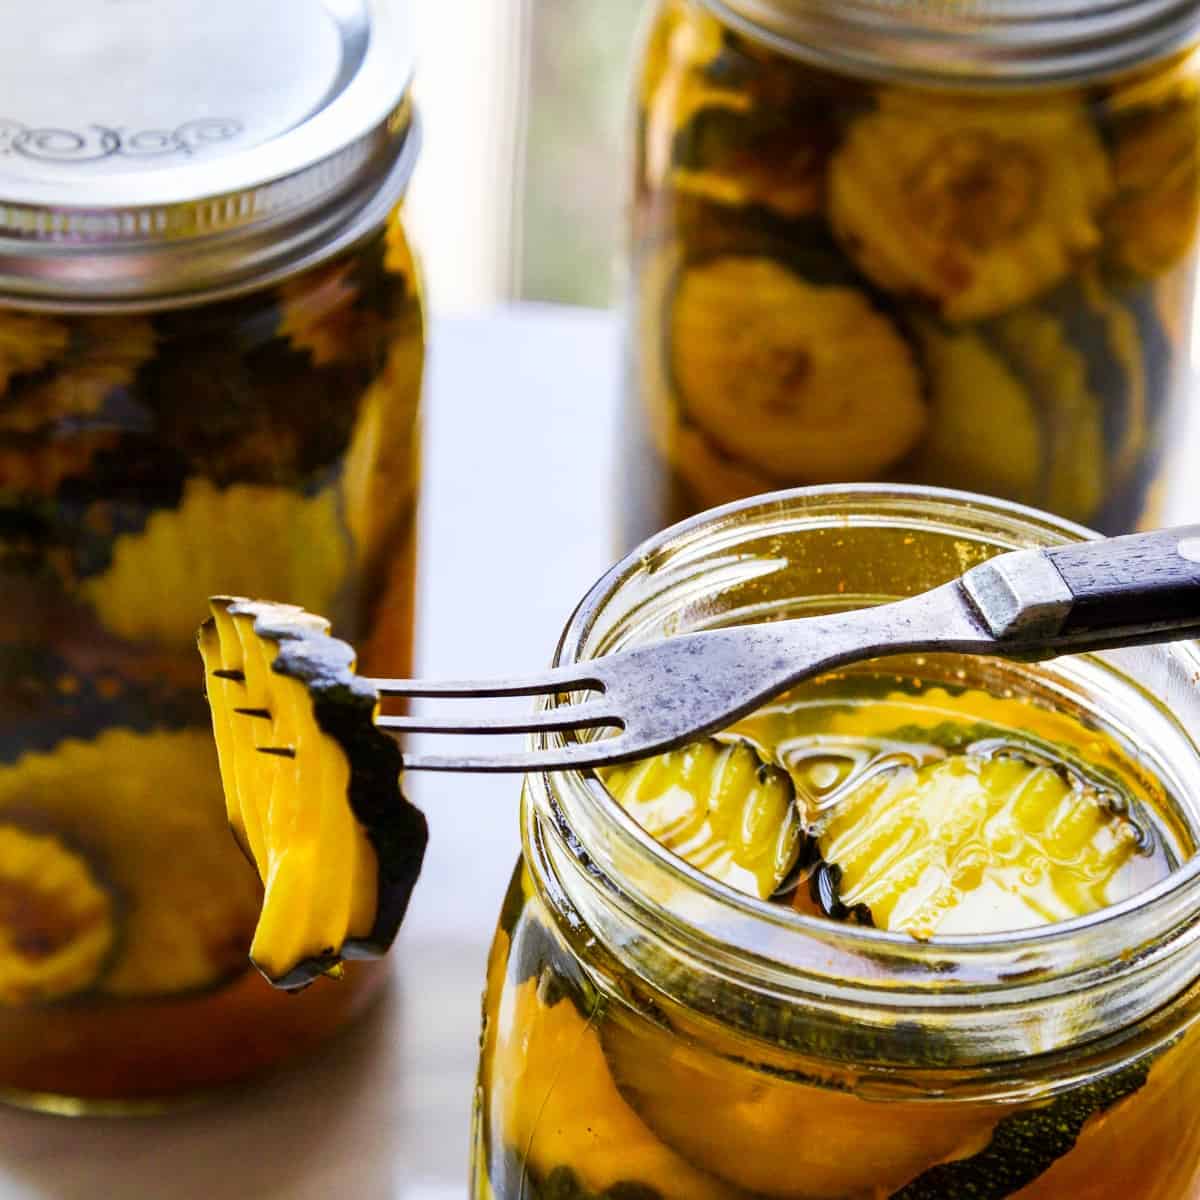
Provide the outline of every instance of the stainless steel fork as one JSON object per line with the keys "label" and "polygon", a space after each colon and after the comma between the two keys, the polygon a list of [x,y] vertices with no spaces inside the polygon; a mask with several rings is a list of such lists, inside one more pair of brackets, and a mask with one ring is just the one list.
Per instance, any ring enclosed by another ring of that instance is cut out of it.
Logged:
{"label": "stainless steel fork", "polygon": [[665,751],[724,727],[805,678],[854,662],[901,653],[945,651],[1034,661],[1078,652],[1200,637],[1200,525],[1196,526],[1040,550],[1015,551],[992,559],[951,582],[912,598],[859,610],[688,634],[522,679],[479,681],[370,680],[382,696],[472,698],[563,696],[581,697],[537,712],[508,718],[381,716],[378,726],[396,732],[479,734],[615,731],[609,736],[573,740],[513,754],[404,755],[408,770],[483,772],[545,771],[610,765]]}

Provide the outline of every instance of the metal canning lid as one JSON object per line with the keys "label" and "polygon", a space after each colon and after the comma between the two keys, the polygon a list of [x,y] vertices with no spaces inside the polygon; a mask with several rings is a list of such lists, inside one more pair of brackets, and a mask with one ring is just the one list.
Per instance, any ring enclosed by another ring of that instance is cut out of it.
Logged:
{"label": "metal canning lid", "polygon": [[266,283],[350,244],[383,219],[403,192],[419,142],[408,96],[414,63],[409,0],[42,0],[10,5],[0,26],[0,298],[32,307],[121,307],[188,303]]}
{"label": "metal canning lid", "polygon": [[1167,56],[1200,37],[1200,4],[1195,0],[701,0],[729,26],[766,39],[788,53],[857,75],[930,84],[1039,85],[1081,82],[1109,76]]}

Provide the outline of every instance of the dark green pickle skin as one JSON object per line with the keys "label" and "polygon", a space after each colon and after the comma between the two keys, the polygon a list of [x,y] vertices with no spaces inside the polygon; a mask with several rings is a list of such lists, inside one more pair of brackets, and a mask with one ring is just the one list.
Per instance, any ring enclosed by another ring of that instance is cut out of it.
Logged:
{"label": "dark green pickle skin", "polygon": [[[1141,1092],[1158,1064],[1179,1073],[1180,1095],[1200,1092],[1200,1082],[1185,1061],[1195,1059],[1192,1033],[1180,1031],[1114,1068],[1035,1107],[997,1106],[997,1120],[988,1143],[966,1158],[933,1164],[887,1196],[887,1200],[1008,1200],[1059,1195],[1036,1185],[1037,1181],[1074,1150],[1088,1122],[1104,1120],[1109,1113]],[[649,1019],[669,1030],[669,1020],[639,984],[618,984],[622,997],[603,993],[553,926],[544,902],[524,891],[519,866],[503,905],[497,938],[508,939],[502,986],[505,991],[536,979],[538,1003],[546,1009],[570,1003],[605,1040],[605,1026],[617,1015],[625,1023],[630,1000],[641,1012],[634,1020]],[[686,1191],[666,1193],[636,1178],[620,1179],[598,1192],[588,1188],[580,1165],[562,1161],[538,1172],[517,1146],[507,1145],[489,1121],[488,1064],[484,1062],[480,1078],[481,1107],[476,1134],[473,1200],[684,1200]],[[1087,1191],[1070,1193],[1093,1200],[1191,1200],[1200,1194],[1200,1130],[1189,1120],[1164,1166],[1155,1146],[1137,1147],[1114,1143],[1111,1152],[1149,1159],[1143,1186],[1131,1191],[1123,1182],[1089,1178]],[[783,1029],[777,1021],[759,1032],[776,1045],[834,1050],[818,1029],[805,1030],[803,1017]],[[939,1047],[914,1025],[914,1059],[936,1067]],[[811,1075],[769,1067],[769,1076],[813,1084]],[[726,1186],[729,1200],[766,1200],[766,1194]],[[496,1017],[499,996],[484,995],[484,1028]],[[872,1200],[880,1193],[854,1192],[838,1200]],[[735,1022],[750,1030],[756,1022],[750,1013]],[[854,1039],[856,1052],[869,1051],[868,1040]],[[611,1146],[612,1161],[621,1162],[622,1146]],[[1147,1105],[1158,1109],[1161,1084]],[[577,1120],[586,1124],[589,1113],[580,1110]],[[778,1194],[801,1197],[804,1193],[789,1191]]]}

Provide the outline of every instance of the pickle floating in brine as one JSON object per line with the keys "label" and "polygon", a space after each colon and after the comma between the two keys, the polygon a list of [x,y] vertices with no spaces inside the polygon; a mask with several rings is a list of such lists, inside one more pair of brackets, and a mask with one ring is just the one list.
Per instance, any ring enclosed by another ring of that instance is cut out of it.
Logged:
{"label": "pickle floating in brine", "polygon": [[4,822],[0,824],[0,1006],[45,1003],[91,989],[111,961],[117,937],[117,905],[110,888],[100,879],[87,858],[50,831]]}
{"label": "pickle floating in brine", "polygon": [[946,486],[987,492],[1025,503],[1035,503],[1040,495],[1043,469],[1043,442],[1040,405],[1026,383],[977,331],[937,328],[933,323],[920,325],[918,338],[929,384],[930,416],[926,434],[912,460],[913,477]]}
{"label": "pickle floating in brine", "polygon": [[200,476],[188,479],[179,508],[152,512],[142,530],[116,537],[111,548],[111,560],[102,572],[81,580],[78,593],[108,630],[126,638],[174,644],[193,633],[210,594],[226,591],[255,595],[276,590],[317,611],[332,611],[353,552],[334,488],[325,488],[309,498],[287,488],[250,484],[219,488]]}
{"label": "pickle floating in brine", "polygon": [[1107,256],[1119,269],[1146,277],[1160,276],[1179,264],[1195,246],[1200,220],[1200,91],[1196,82],[1194,61],[1183,60],[1172,68],[1118,87],[1103,101],[1111,129],[1116,192],[1106,220]]}
{"label": "pickle floating in brine", "polygon": [[729,255],[685,266],[675,283],[667,327],[670,376],[683,418],[700,430],[727,455],[781,484],[870,477],[903,457],[920,437],[928,417],[913,351],[895,327],[861,292],[846,287],[813,285],[771,258]]}
{"label": "pickle floating in brine", "polygon": [[[55,351],[55,370],[44,377],[35,373],[29,377],[11,381],[7,394],[0,393],[0,431],[32,433],[62,421],[95,418],[115,391],[132,385],[140,368],[154,358],[156,339],[154,328],[148,319],[133,317],[91,317],[78,320],[65,351]],[[0,338],[4,337],[3,331],[24,318],[0,314]],[[55,339],[48,325],[44,335]],[[39,354],[47,351],[44,342]]]}
{"label": "pickle floating in brine", "polygon": [[1110,464],[1105,442],[1103,398],[1091,387],[1087,358],[1082,350],[1070,342],[1062,320],[1033,306],[1012,312],[988,324],[987,336],[1037,400],[1041,416],[1042,443],[1040,504],[1077,522],[1091,520],[1104,500],[1110,483]]}
{"label": "pickle floating in brine", "polygon": [[[120,898],[119,933],[114,953],[91,985],[105,995],[126,998],[156,996],[208,988],[246,970],[245,956],[258,906],[258,886],[252,871],[230,853],[223,812],[213,811],[212,798],[218,786],[210,736],[199,730],[159,730],[147,733],[112,728],[90,741],[65,740],[48,752],[28,754],[0,769],[0,822],[22,817],[32,795],[37,797],[36,820],[75,854],[86,854],[102,884]],[[22,858],[20,849],[0,845],[0,877]],[[100,963],[99,932],[89,934],[87,961]],[[101,887],[75,872],[80,897]]]}
{"label": "pickle floating in brine", "polygon": [[488,974],[488,996],[504,996],[504,1009],[486,1021],[482,1059],[491,1081],[497,1140],[521,1150],[523,1187],[542,1182],[569,1170],[573,1184],[595,1195],[684,1197],[693,1200],[741,1200],[729,1186],[707,1174],[662,1141],[631,1108],[616,1087],[594,1017],[581,1013],[573,1003],[544,1001],[539,979],[530,979],[504,990],[509,937],[501,931],[492,950]]}
{"label": "pickle floating in brine", "polygon": [[970,752],[919,767],[899,766],[877,773],[850,791],[818,824],[814,831],[823,861],[835,870],[836,902],[852,910],[865,905],[877,926],[927,939],[937,933],[985,934],[1038,926],[1083,916],[1126,897],[1117,878],[1144,840],[1139,826],[1113,806],[1115,798],[1055,767],[1005,755],[987,758]]}
{"label": "pickle floating in brine", "polygon": [[619,1092],[665,1144],[689,1162],[737,1189],[738,1194],[792,1200],[843,1200],[847,1197],[887,1196],[935,1163],[976,1153],[989,1142],[995,1122],[994,1109],[965,1102],[945,1106],[898,1101],[889,1106],[887,1121],[880,1120],[878,1106],[859,1099],[851,1092],[851,1080],[811,1063],[812,1074],[773,1068],[771,1051],[758,1042],[706,1028],[698,1046],[673,1031],[609,1020],[603,1027],[603,1045]]}
{"label": "pickle floating in brine", "polygon": [[769,898],[789,874],[799,855],[803,838],[793,785],[785,771],[762,761],[750,746],[742,741],[725,744],[709,738],[668,754],[601,772],[607,789],[650,835],[667,848],[710,876],[761,899]]}
{"label": "pickle floating in brine", "polygon": [[39,370],[60,357],[66,352],[70,341],[70,332],[67,325],[52,317],[14,312],[0,313],[0,414],[8,405],[3,396],[13,378],[22,374]]}
{"label": "pickle floating in brine", "polygon": [[830,166],[830,217],[835,234],[865,274],[886,291],[926,300],[945,320],[964,321],[990,317],[1026,302],[1061,280],[1079,260],[1095,251],[1101,242],[1100,215],[1114,188],[1109,159],[1081,101],[1052,98],[1026,103],[955,96],[945,98],[895,90],[882,93],[877,111],[856,119]]}
{"label": "pickle floating in brine", "polygon": [[687,422],[672,382],[663,325],[678,268],[678,254],[671,249],[660,249],[648,255],[640,277],[636,313],[636,332],[638,339],[639,391],[645,406],[645,416],[653,445],[687,487],[691,500],[705,508],[773,489],[773,479],[720,451],[703,432]]}

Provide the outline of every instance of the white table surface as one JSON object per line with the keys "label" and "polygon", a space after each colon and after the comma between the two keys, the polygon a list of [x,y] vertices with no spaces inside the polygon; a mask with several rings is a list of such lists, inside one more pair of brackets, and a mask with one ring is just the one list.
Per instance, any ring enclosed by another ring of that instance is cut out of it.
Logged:
{"label": "white table surface", "polygon": [[[484,961],[493,924],[517,851],[518,784],[512,778],[412,777],[409,791],[430,818],[431,842],[423,877],[392,958],[397,986],[371,1015],[314,1059],[216,1105],[145,1121],[64,1120],[0,1110],[0,1200],[197,1200],[286,1197],[297,1200],[463,1200]],[[522,671],[544,664],[573,605],[609,562],[615,543],[612,507],[619,333],[614,319],[602,313],[526,306],[485,317],[442,322],[434,327],[427,415],[419,669],[430,675],[483,675]],[[1170,505],[1171,521],[1188,520],[1190,507],[1178,492]],[[1193,421],[1188,449],[1200,449],[1200,429]]]}
{"label": "white table surface", "polygon": [[[469,1126],[486,950],[518,848],[518,783],[514,778],[412,777],[408,790],[430,820],[431,841],[424,872],[392,956],[397,985],[374,1012],[312,1060],[217,1104],[154,1119],[74,1121],[0,1110],[0,1200],[232,1200],[285,1197],[291,1200],[464,1200]],[[434,324],[427,395],[419,654],[420,671],[439,676],[524,672],[544,665],[575,602],[610,562],[614,543],[610,506],[618,355],[616,322],[599,312],[525,306],[484,317]]]}

